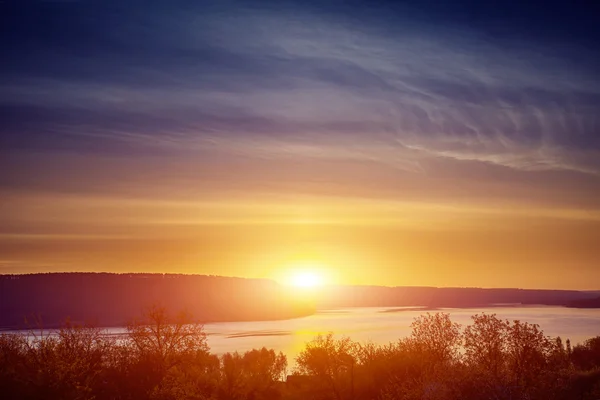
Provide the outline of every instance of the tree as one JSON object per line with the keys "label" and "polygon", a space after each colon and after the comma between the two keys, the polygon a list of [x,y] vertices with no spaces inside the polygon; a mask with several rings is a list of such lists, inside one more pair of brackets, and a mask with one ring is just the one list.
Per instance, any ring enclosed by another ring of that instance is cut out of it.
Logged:
{"label": "tree", "polygon": [[138,356],[151,358],[157,361],[160,368],[167,370],[182,362],[186,356],[192,356],[199,353],[204,354],[208,353],[209,349],[205,332],[202,324],[194,323],[190,315],[184,312],[180,313],[174,317],[169,316],[164,307],[152,306],[145,311],[141,319],[135,319],[127,325],[128,336]]}
{"label": "tree", "polygon": [[221,357],[222,363],[222,375],[221,396],[222,398],[232,400],[243,399],[245,390],[244,387],[243,357],[237,352],[232,353],[226,353]]}
{"label": "tree", "polygon": [[452,322],[448,313],[437,313],[433,314],[427,313],[416,318],[411,325],[412,333],[407,342],[410,345],[426,359],[433,366],[440,364],[446,364],[457,359],[462,341],[460,324]]}
{"label": "tree", "polygon": [[28,393],[31,389],[27,383],[27,379],[31,371],[26,368],[28,363],[28,344],[25,335],[5,334],[0,334],[0,393],[9,398],[26,398]]}
{"label": "tree", "polygon": [[[135,364],[131,366],[136,374],[138,380],[142,385],[141,391],[155,393],[155,397],[166,397],[162,394],[165,390],[173,391],[172,385],[164,386],[166,375],[175,373],[193,365],[200,366],[209,361],[209,348],[202,324],[194,322],[190,315],[184,312],[171,316],[166,312],[165,308],[154,305],[144,311],[141,318],[135,319],[127,325],[128,346],[135,359]],[[173,378],[167,381],[173,384]]]}
{"label": "tree", "polygon": [[584,369],[590,369],[596,367],[596,368],[600,367],[600,336],[596,336],[596,337],[586,340],[583,344],[579,344],[574,347],[572,351],[571,358],[574,364],[578,367]]}
{"label": "tree", "polygon": [[466,363],[487,375],[492,379],[497,380],[505,371],[505,359],[507,351],[508,341],[509,323],[500,319],[494,314],[489,315],[485,314],[477,314],[472,316],[473,324],[466,327],[464,333],[464,347],[465,351],[464,355]]}
{"label": "tree", "polygon": [[357,344],[348,338],[335,339],[331,333],[325,336],[319,335],[312,341],[307,344],[305,349],[299,355],[296,360],[297,364],[297,368],[296,373],[307,375],[314,379],[316,385],[321,392],[329,393],[332,397],[338,400],[346,398],[352,398],[354,393],[354,371],[357,361],[356,357],[358,348]]}
{"label": "tree", "polygon": [[31,331],[30,335],[3,335],[0,341],[0,378],[0,386],[9,385],[0,393],[18,398],[75,399],[79,400],[92,399],[97,391],[104,366],[107,342],[99,329],[88,326],[73,324],[68,319],[59,330],[51,333]]}
{"label": "tree", "polygon": [[275,353],[274,349],[269,350],[263,347],[262,349],[254,349],[243,354],[243,356],[238,353],[227,353],[222,356],[222,381],[221,394],[224,399],[247,399],[251,400],[266,399],[272,399],[277,397],[277,390],[276,386],[284,377],[287,365],[287,359],[283,353]]}
{"label": "tree", "polygon": [[277,354],[273,349],[269,350],[264,347],[260,349],[254,349],[245,353],[243,359],[244,373],[246,380],[249,384],[247,386],[249,399],[270,399],[274,397],[273,390],[278,382],[284,379],[287,365],[287,360],[285,355],[281,352]]}
{"label": "tree", "polygon": [[516,320],[508,327],[507,342],[506,346],[508,369],[510,375],[513,383],[527,389],[538,379],[540,375],[547,365],[551,355],[554,351],[554,344],[549,338],[545,336],[543,331],[539,329],[539,325]]}

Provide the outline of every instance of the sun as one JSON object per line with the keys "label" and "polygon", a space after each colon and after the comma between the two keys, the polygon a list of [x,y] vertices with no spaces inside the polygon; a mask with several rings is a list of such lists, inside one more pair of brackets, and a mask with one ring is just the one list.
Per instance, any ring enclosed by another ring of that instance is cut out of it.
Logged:
{"label": "sun", "polygon": [[322,285],[323,281],[322,277],[318,274],[312,271],[298,271],[293,273],[290,279],[290,283],[294,286],[304,288],[313,288]]}
{"label": "sun", "polygon": [[286,268],[281,269],[280,281],[284,284],[298,288],[304,288],[306,289],[319,287],[325,284],[325,268],[322,264],[315,262],[297,262],[299,261],[289,264]]}

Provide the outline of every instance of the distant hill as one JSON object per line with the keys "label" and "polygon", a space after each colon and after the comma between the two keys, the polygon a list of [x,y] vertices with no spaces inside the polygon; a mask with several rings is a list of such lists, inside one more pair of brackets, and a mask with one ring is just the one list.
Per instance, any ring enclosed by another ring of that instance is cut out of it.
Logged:
{"label": "distant hill", "polygon": [[596,297],[591,299],[586,299],[576,300],[571,302],[567,304],[568,307],[579,308],[600,308],[600,297]]}
{"label": "distant hill", "polygon": [[565,290],[493,289],[471,288],[402,287],[358,286],[333,286],[322,291],[317,299],[317,308],[358,307],[378,306],[383,307],[419,306],[432,307],[475,307],[499,304],[515,304],[566,305],[576,301],[590,300],[598,295],[593,292],[589,292]]}
{"label": "distant hill", "polygon": [[153,304],[160,304],[172,312],[187,310],[201,322],[214,322],[286,319],[309,315],[317,309],[352,307],[398,307],[409,306],[442,307],[477,307],[498,304],[522,304],[567,305],[573,307],[590,307],[599,301],[597,292],[552,290],[408,287],[354,286],[330,286],[321,288],[313,295],[297,293],[270,280],[251,279],[198,275],[158,274],[63,273],[15,275],[0,275],[0,328],[7,329],[25,328],[24,318],[40,315],[46,328],[59,326],[67,317],[76,322],[89,322],[99,326],[122,326],[133,317],[140,315],[143,308]]}
{"label": "distant hill", "polygon": [[313,314],[314,310],[312,299],[295,297],[274,281],[197,275],[155,274],[66,273],[49,273],[51,274],[0,275],[0,328],[25,328],[24,318],[40,314],[45,327],[50,328],[61,324],[67,316],[73,321],[93,323],[98,326],[121,326],[134,317],[140,315],[143,308],[153,304],[160,304],[173,313],[186,309],[197,319],[203,322],[285,319]]}

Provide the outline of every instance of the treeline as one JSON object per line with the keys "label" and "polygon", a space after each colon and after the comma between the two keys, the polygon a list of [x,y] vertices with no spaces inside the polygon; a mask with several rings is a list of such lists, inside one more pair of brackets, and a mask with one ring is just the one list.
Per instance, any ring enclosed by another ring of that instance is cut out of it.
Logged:
{"label": "treeline", "polygon": [[545,290],[498,288],[447,288],[425,287],[392,287],[370,286],[334,286],[318,293],[317,308],[358,307],[385,307],[422,306],[434,308],[439,307],[480,307],[499,304],[548,305],[555,305],[562,306],[567,305],[578,306],[578,301],[597,298],[600,293],[570,290]]}
{"label": "treeline", "polygon": [[579,308],[600,308],[600,297],[596,297],[591,299],[586,299],[576,300],[571,302],[567,304],[568,307]]}
{"label": "treeline", "polygon": [[49,274],[0,275],[0,329],[24,329],[24,317],[37,313],[43,318],[46,327],[58,327],[67,315],[77,323],[92,322],[98,326],[122,326],[133,316],[137,315],[144,305],[159,302],[171,312],[187,309],[203,322],[288,319],[312,314],[318,308],[323,309],[343,307],[388,306],[463,307],[479,307],[502,303],[590,306],[585,300],[596,298],[599,292],[551,290],[410,287],[346,286],[331,286],[315,292],[314,296],[298,295],[273,281],[264,279],[251,279],[198,275],[162,274],[64,273],[47,273]]}
{"label": "treeline", "polygon": [[185,309],[204,322],[286,319],[308,315],[314,312],[314,300],[292,295],[276,282],[264,279],[248,279],[213,276],[169,274],[60,273],[22,275],[0,275],[0,328],[25,329],[24,319],[34,313],[42,318],[46,327],[58,327],[67,315],[75,322],[82,323],[91,322],[98,326],[123,326],[146,305],[161,302],[170,313]]}
{"label": "treeline", "polygon": [[243,353],[211,354],[202,325],[192,323],[184,313],[171,318],[164,308],[154,307],[127,325],[127,334],[119,337],[104,335],[97,328],[81,326],[68,322],[54,335],[37,334],[31,336],[11,334],[0,335],[0,392],[5,399],[55,399],[74,400],[161,399],[266,400],[274,399],[371,400],[412,399],[445,400],[495,399],[502,400],[591,400],[600,397],[600,336],[572,347],[569,341],[546,337],[538,326],[518,321],[504,321],[493,315],[473,315],[471,324],[463,328],[443,313],[421,315],[413,322],[411,336],[386,345],[357,343],[347,338],[336,339],[333,335],[319,336],[307,344],[296,360],[296,368],[287,376],[287,360],[283,354],[264,348]]}

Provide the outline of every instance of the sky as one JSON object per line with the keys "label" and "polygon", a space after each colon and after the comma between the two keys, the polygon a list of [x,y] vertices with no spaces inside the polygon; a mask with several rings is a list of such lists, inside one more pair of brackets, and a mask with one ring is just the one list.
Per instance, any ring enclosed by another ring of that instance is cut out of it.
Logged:
{"label": "sky", "polygon": [[316,269],[329,283],[344,284],[600,289],[600,34],[590,2],[502,2],[494,6],[482,1],[211,1],[58,1],[4,0],[0,6],[0,273],[84,271],[193,273],[280,279],[290,269]]}

